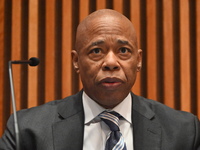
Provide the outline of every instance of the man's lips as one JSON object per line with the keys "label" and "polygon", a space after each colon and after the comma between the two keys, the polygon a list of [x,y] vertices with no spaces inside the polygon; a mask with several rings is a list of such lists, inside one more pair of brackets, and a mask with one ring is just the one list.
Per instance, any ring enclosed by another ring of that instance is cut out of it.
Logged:
{"label": "man's lips", "polygon": [[111,78],[112,77],[109,77],[102,79],[100,82],[101,85],[108,88],[115,88],[122,84],[123,82],[121,79],[113,77]]}

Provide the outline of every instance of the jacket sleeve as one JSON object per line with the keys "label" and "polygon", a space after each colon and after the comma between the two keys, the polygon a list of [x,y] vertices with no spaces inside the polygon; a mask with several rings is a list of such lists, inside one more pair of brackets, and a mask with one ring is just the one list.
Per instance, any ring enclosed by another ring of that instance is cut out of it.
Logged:
{"label": "jacket sleeve", "polygon": [[15,150],[15,135],[14,128],[13,119],[13,115],[11,115],[7,123],[7,127],[6,130],[5,130],[3,135],[0,139],[0,150]]}
{"label": "jacket sleeve", "polygon": [[195,142],[195,144],[194,148],[195,146],[195,150],[200,150],[200,121],[196,118],[195,122],[196,130],[196,136],[194,144]]}

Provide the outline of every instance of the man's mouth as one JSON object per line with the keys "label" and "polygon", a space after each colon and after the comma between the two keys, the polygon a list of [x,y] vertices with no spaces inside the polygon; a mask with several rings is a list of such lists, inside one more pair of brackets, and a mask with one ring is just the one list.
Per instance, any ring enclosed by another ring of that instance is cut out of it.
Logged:
{"label": "man's mouth", "polygon": [[114,89],[121,85],[122,84],[122,80],[118,78],[113,78],[107,77],[109,78],[105,78],[100,81],[101,85],[106,88]]}

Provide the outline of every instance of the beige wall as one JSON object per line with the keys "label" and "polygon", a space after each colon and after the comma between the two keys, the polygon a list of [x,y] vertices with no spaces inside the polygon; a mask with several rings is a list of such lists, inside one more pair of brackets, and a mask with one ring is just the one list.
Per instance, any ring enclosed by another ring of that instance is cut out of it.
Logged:
{"label": "beige wall", "polygon": [[11,112],[10,93],[8,74],[8,60],[25,60],[31,57],[39,57],[41,62],[38,67],[31,67],[24,65],[13,65],[14,80],[17,105],[17,110],[28,108],[42,104],[49,101],[62,98],[77,92],[82,87],[77,75],[74,73],[71,62],[71,55],[70,53],[74,46],[75,30],[79,22],[90,13],[98,9],[107,8],[112,8],[126,15],[133,23],[137,31],[139,46],[143,51],[143,66],[142,71],[139,75],[133,90],[136,94],[159,101],[173,108],[182,110],[194,113],[200,117],[200,0],[0,0],[0,135],[2,135],[7,120]]}

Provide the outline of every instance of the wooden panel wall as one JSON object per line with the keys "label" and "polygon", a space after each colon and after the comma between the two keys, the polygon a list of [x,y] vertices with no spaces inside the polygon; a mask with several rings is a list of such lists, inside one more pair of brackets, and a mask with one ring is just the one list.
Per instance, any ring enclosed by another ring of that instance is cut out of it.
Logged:
{"label": "wooden panel wall", "polygon": [[39,57],[41,62],[39,66],[33,67],[22,65],[13,65],[14,80],[17,105],[17,110],[28,108],[39,105],[49,101],[66,97],[79,91],[82,87],[79,76],[74,72],[71,61],[71,51],[74,47],[75,33],[78,23],[86,17],[90,13],[98,9],[108,8],[117,10],[129,18],[133,23],[137,31],[139,47],[143,50],[143,66],[142,70],[139,74],[133,90],[136,94],[159,101],[175,109],[191,112],[200,117],[200,0],[1,0],[0,3],[0,98],[0,135],[2,135],[7,120],[11,112],[10,91],[8,75],[8,60],[25,60],[31,57]]}

